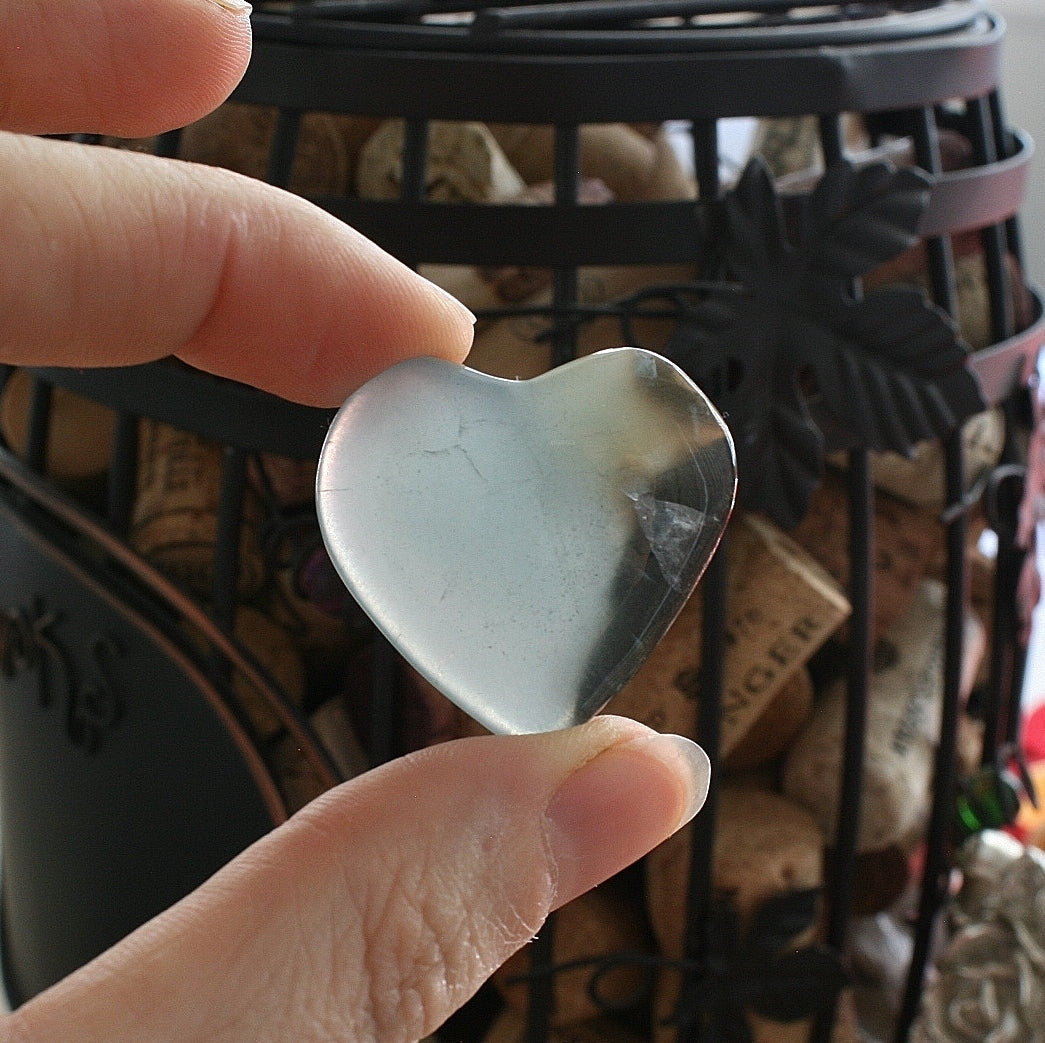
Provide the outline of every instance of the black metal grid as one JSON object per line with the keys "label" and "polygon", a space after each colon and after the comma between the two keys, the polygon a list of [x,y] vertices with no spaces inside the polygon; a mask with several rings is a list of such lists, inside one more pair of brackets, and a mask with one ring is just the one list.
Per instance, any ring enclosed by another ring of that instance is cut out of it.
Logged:
{"label": "black metal grid", "polygon": [[[1039,302],[1030,327],[1016,328],[1006,254],[1021,258],[1018,212],[1031,143],[1006,124],[999,89],[1002,25],[977,4],[964,2],[800,4],[777,1],[660,3],[613,0],[586,3],[454,5],[433,0],[318,0],[293,6],[262,4],[254,11],[255,57],[234,99],[279,108],[269,161],[269,180],[286,185],[304,112],[324,110],[407,120],[402,197],[394,203],[329,196],[314,200],[409,263],[546,265],[554,270],[554,360],[565,361],[576,351],[577,269],[582,265],[701,261],[712,253],[716,213],[725,192],[718,166],[718,122],[727,117],[817,114],[825,160],[843,155],[842,115],[854,111],[905,129],[913,139],[916,163],[934,179],[920,230],[929,250],[933,299],[953,315],[956,305],[951,235],[978,228],[989,273],[993,346],[969,358],[988,402],[1002,404],[1018,427],[1022,387],[1044,336]],[[162,364],[124,374],[41,371],[28,454],[31,465],[42,469],[50,382],[74,387],[122,411],[106,514],[117,529],[126,524],[133,473],[135,418],[157,415],[226,442],[226,503],[211,610],[219,624],[231,620],[237,569],[238,498],[248,454],[266,447],[304,458],[316,453],[327,414],[295,407]],[[555,197],[549,207],[431,204],[424,198],[427,128],[433,119],[553,124],[555,131]],[[934,776],[935,795],[912,967],[895,1039],[904,1040],[918,1003],[934,922],[947,896],[965,586],[966,512],[981,491],[964,488],[961,439],[946,438],[948,586],[943,720]],[[588,122],[688,120],[700,201],[584,206],[578,202],[578,127]],[[842,806],[858,808],[871,660],[870,627],[873,502],[868,449],[849,440],[852,617]],[[985,762],[1014,737],[1022,659],[1010,610],[1015,596],[1015,511],[1010,480],[1019,475],[1019,446],[1009,441],[994,520],[1002,541]],[[718,759],[728,540],[703,581],[704,619],[700,736],[714,763]],[[686,961],[695,982],[714,955],[709,935],[710,859],[716,812],[715,789],[694,828]],[[841,818],[828,893],[827,943],[842,952],[849,924],[859,821],[855,812]],[[375,659],[372,714],[375,757],[392,757],[395,662],[387,647]],[[954,175],[943,172],[938,137],[947,122],[959,124],[975,149],[973,166]],[[549,978],[536,977],[526,1040],[541,1043],[549,1036]],[[551,926],[534,947],[534,962],[551,957]],[[700,1019],[679,1029],[679,1041],[704,1039]],[[815,1038],[828,1039],[831,1019],[822,1020]],[[176,153],[177,134],[159,144]]]}

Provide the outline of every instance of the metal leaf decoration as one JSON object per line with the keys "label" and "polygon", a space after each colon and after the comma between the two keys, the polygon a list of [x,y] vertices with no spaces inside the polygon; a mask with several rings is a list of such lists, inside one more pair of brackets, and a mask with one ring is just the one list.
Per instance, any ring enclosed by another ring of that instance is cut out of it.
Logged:
{"label": "metal leaf decoration", "polygon": [[844,160],[830,165],[798,214],[797,228],[787,229],[780,198],[761,159],[749,163],[734,190],[722,201],[721,279],[685,312],[664,352],[705,388],[729,422],[737,446],[741,501],[749,508],[766,510],[779,524],[792,529],[802,518],[823,471],[824,437],[810,406],[835,430],[846,431],[845,444],[910,454],[918,442],[947,435],[966,418],[985,407],[977,382],[965,363],[967,351],[951,318],[914,287],[888,287],[861,298],[852,291],[855,278],[917,243],[917,227],[928,200],[930,179],[920,171],[875,164],[858,169]]}

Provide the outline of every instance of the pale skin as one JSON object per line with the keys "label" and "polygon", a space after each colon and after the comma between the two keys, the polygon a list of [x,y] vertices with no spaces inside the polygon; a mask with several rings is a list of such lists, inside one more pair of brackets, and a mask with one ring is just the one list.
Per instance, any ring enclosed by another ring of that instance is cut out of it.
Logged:
{"label": "pale skin", "polygon": [[[694,746],[620,718],[604,717],[572,730],[535,736],[491,737],[447,743],[375,770],[324,795],[240,856],[187,898],[90,964],[0,1021],[0,1043],[343,1040],[410,1043],[434,1031],[510,954],[530,940],[549,912],[639,858],[687,821],[704,802],[707,761]],[[219,104],[234,87],[250,55],[247,9],[231,0],[0,0],[0,309],[0,360],[18,364],[113,365],[169,356],[301,402],[333,406],[376,371],[419,352],[461,361],[471,342],[471,320],[465,309],[342,224],[290,196],[221,171],[32,137],[40,133],[94,132],[139,137],[191,122]]]}

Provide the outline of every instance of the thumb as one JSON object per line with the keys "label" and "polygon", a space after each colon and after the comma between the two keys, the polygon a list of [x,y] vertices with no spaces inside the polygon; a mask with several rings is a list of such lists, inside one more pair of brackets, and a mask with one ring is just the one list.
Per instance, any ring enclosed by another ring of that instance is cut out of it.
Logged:
{"label": "thumb", "polygon": [[708,758],[689,740],[657,734],[630,720],[604,716],[574,729],[541,735],[484,737],[442,744],[376,770],[327,793],[239,857],[183,902],[14,1014],[14,1038],[100,1040],[348,1040],[410,1043],[430,1033],[467,1000],[506,958],[531,939],[549,912],[625,867],[687,822],[703,803],[709,780]]}

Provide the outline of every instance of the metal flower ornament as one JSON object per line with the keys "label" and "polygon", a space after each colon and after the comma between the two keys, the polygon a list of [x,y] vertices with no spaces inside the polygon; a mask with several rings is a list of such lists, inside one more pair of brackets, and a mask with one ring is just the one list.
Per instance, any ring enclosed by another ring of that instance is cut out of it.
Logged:
{"label": "metal flower ornament", "polygon": [[687,308],[663,353],[687,371],[715,402],[732,429],[738,457],[740,501],[749,508],[763,510],[788,529],[800,522],[821,476],[828,430],[832,449],[859,446],[909,455],[918,442],[945,436],[985,405],[977,381],[964,362],[968,352],[951,317],[914,286],[894,285],[861,295],[859,277],[918,243],[918,227],[929,198],[932,179],[920,170],[878,163],[858,168],[843,160],[829,165],[814,190],[785,218],[784,204],[764,163],[755,158],[723,201],[712,242],[717,244],[720,279]]}

